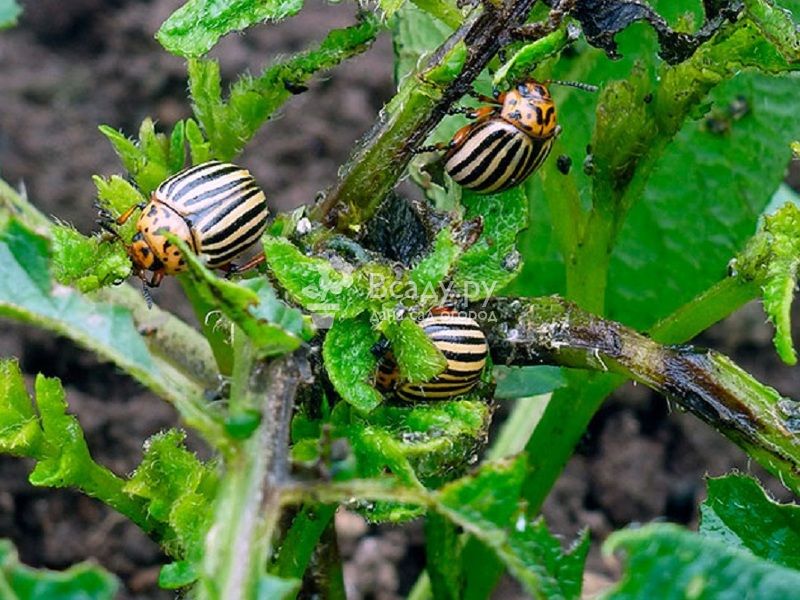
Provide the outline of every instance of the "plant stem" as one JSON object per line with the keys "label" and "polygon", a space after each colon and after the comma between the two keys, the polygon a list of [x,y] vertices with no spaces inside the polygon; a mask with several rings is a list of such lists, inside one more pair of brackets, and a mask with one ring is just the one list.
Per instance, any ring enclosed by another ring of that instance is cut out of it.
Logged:
{"label": "plant stem", "polygon": [[[549,458],[539,465],[536,452],[531,452],[532,476],[524,487],[534,513],[549,488],[542,486],[543,480],[554,480],[570,452],[553,450],[554,443],[571,451],[572,446],[601,399],[626,378],[640,382],[663,394],[706,422],[744,449],[795,493],[800,492],[800,454],[796,442],[798,402],[782,397],[774,390],[761,384],[719,353],[686,347],[663,346],[649,338],[619,324],[594,316],[559,297],[530,299],[492,299],[481,310],[494,319],[481,324],[487,336],[495,364],[517,365],[552,364],[603,372],[603,377],[587,377],[588,391],[585,396],[556,403],[557,391],[529,444],[529,448],[539,448],[546,435]],[[547,417],[551,411],[563,412],[561,420]],[[512,339],[507,332],[513,329],[515,333]]]}
{"label": "plant stem", "polygon": [[761,290],[757,283],[736,277],[729,277],[719,282],[693,299],[653,326],[649,332],[652,338],[661,343],[668,344],[683,343],[734,312],[748,302],[757,298]]}
{"label": "plant stem", "polygon": [[[337,183],[312,213],[315,218],[342,230],[353,229],[371,217],[383,199],[403,173],[414,151],[445,115],[448,107],[466,93],[475,79],[502,46],[510,41],[512,31],[525,22],[536,0],[516,0],[501,7],[485,8],[492,5],[485,3],[483,12],[472,16],[434,53],[420,72],[407,78],[396,96],[385,108],[379,121],[358,145],[357,149],[347,162]],[[542,27],[540,43],[529,60],[536,63],[560,51],[571,41],[570,36],[556,30],[560,23],[555,22]]]}
{"label": "plant stem", "polygon": [[337,504],[321,504],[311,503],[304,506],[294,519],[291,526],[283,540],[278,556],[271,571],[282,578],[291,579],[302,579],[310,561],[317,543],[336,512]]}
{"label": "plant stem", "polygon": [[299,352],[279,358],[270,363],[256,362],[248,375],[246,405],[261,406],[263,420],[251,437],[238,445],[232,458],[228,461],[216,503],[214,520],[206,539],[206,550],[198,597],[210,600],[243,600],[254,598],[260,575],[264,573],[271,548],[272,538],[282,505],[280,489],[288,473],[288,456],[289,426],[294,399],[299,385],[308,378],[308,366],[304,354]]}

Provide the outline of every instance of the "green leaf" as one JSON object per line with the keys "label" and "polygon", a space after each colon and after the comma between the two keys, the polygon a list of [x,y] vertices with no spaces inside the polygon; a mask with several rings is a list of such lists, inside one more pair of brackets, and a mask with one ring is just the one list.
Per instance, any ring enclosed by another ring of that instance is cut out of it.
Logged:
{"label": "green leaf", "polygon": [[[106,178],[95,175],[93,180],[97,189],[97,202],[115,218],[133,206],[146,203],[147,199],[136,187],[121,177],[116,175]],[[136,232],[136,218],[131,218],[124,224],[116,228],[122,240],[130,240]]]}
{"label": "green leaf", "polygon": [[162,589],[178,589],[188,586],[197,580],[199,576],[197,565],[189,561],[178,561],[166,564],[162,566],[159,572],[158,583]]}
{"label": "green leaf", "polygon": [[183,6],[172,14],[162,25],[156,35],[157,40],[170,52],[185,57],[198,57],[209,51],[221,37],[229,33],[243,30],[258,23],[279,21],[296,14],[303,6],[303,0],[268,0],[264,1],[250,0],[188,0]]}
{"label": "green leaf", "polygon": [[392,34],[395,57],[394,67],[395,81],[398,85],[407,76],[416,69],[420,57],[438,47],[452,32],[452,28],[437,20],[431,19],[429,15],[419,7],[406,3],[402,7],[391,21]]}
{"label": "green leaf", "polygon": [[67,406],[64,392],[59,380],[46,378],[38,374],[35,385],[36,402],[40,418],[40,425],[46,445],[43,452],[37,456],[37,463],[30,475],[29,480],[34,485],[41,486],[60,487],[79,486],[87,480],[94,465],[77,419],[73,416],[66,414]]}
{"label": "green leaf", "polygon": [[527,227],[528,207],[526,196],[521,188],[517,187],[499,194],[479,195],[465,189],[462,199],[468,219],[482,215],[484,226],[483,233],[477,242],[460,257],[453,276],[453,282],[463,295],[473,301],[495,295],[519,273],[522,267],[522,258],[516,247],[516,239],[520,231]]}
{"label": "green leaf", "polygon": [[501,545],[506,539],[505,528],[511,525],[519,511],[519,496],[526,469],[525,456],[484,463],[475,474],[462,478],[443,487],[436,495],[436,505],[438,511],[486,543],[494,547]]}
{"label": "green leaf", "polygon": [[457,3],[450,0],[412,0],[413,3],[420,9],[435,17],[450,28],[454,30],[458,28],[463,20],[462,15]]}
{"label": "green leaf", "polygon": [[185,137],[188,142],[193,165],[198,165],[211,160],[212,156],[211,143],[206,140],[197,122],[192,119],[187,119],[185,127]]}
{"label": "green leaf", "polygon": [[511,367],[495,366],[493,372],[497,385],[494,396],[499,399],[506,399],[521,398],[548,393],[567,384],[560,367],[545,366]]}
{"label": "green leaf", "polygon": [[519,522],[509,536],[508,547],[499,551],[499,556],[512,574],[520,581],[528,592],[535,597],[545,599],[558,598],[577,599],[581,597],[584,566],[590,543],[588,532],[584,531],[568,550],[564,551],[558,538],[549,532],[542,517],[531,523]]}
{"label": "green leaf", "polygon": [[[219,65],[213,60],[189,60],[189,81],[194,110],[197,120],[203,128],[214,157],[223,160],[230,160],[241,151],[263,123],[292,95],[291,89],[301,88],[316,72],[332,68],[348,58],[366,50],[374,39],[380,26],[377,16],[364,13],[361,22],[351,27],[331,31],[319,46],[269,67],[258,77],[243,76],[231,87],[227,100],[223,100]],[[186,126],[194,158],[198,135],[189,121]]]}
{"label": "green leaf", "polygon": [[359,271],[349,272],[336,270],[327,260],[306,256],[287,239],[265,236],[263,242],[268,264],[273,274],[281,285],[294,300],[310,311],[346,319],[357,316],[369,307],[369,297],[370,283],[365,274]]}
{"label": "green leaf", "polygon": [[[348,406],[341,403],[333,413],[334,424],[333,437],[342,437],[348,440],[355,456],[355,468],[342,473],[343,478],[355,476],[363,478],[385,478],[389,471],[406,486],[419,488],[421,483],[430,488],[436,488],[465,472],[469,465],[476,463],[491,420],[491,411],[485,402],[464,400],[397,406],[382,404],[366,415],[353,414],[340,408]],[[371,521],[401,522],[424,513],[424,506],[391,502],[364,502],[359,505],[360,512]]]}
{"label": "green leaf", "polygon": [[[474,475],[460,479],[442,488],[436,495],[437,510],[492,549],[509,570],[533,597],[542,600],[554,598],[580,598],[583,566],[589,546],[588,536],[584,534],[576,545],[565,553],[558,540],[550,534],[542,520],[528,524],[521,512],[519,497],[526,470],[526,461],[521,457],[485,463]],[[466,573],[471,566],[462,564]]]}
{"label": "green leaf", "polygon": [[794,504],[781,505],[770,499],[755,479],[745,475],[728,475],[708,480],[708,497],[700,507],[701,517],[700,531],[704,536],[721,541],[729,547],[748,550],[758,557],[795,570],[800,569],[800,555],[796,552],[800,544],[800,507]]}
{"label": "green leaf", "polygon": [[80,291],[86,293],[122,281],[130,275],[131,264],[123,245],[103,242],[99,236],[85,237],[69,225],[59,225],[52,228],[53,272],[54,278],[61,284],[74,286]]}
{"label": "green leaf", "polygon": [[[145,502],[149,515],[161,522],[169,524],[175,536],[161,541],[173,552],[191,561],[198,561],[202,558],[204,539],[212,518],[212,507],[217,481],[217,475],[211,466],[201,463],[194,454],[184,447],[185,434],[182,430],[172,429],[153,436],[146,441],[144,458],[125,485],[124,492]],[[188,567],[174,566],[163,577],[188,576]]]}
{"label": "green leaf", "polygon": [[0,540],[0,595],[5,600],[113,600],[120,583],[115,577],[100,566],[87,562],[81,563],[61,572],[44,569],[34,569],[21,564],[16,551],[9,540]]}
{"label": "green leaf", "polygon": [[381,9],[385,13],[386,18],[390,18],[401,8],[405,1],[406,0],[380,0],[379,4]]}
{"label": "green leaf", "polygon": [[134,373],[154,370],[153,359],[135,327],[129,309],[89,301],[70,289],[51,283],[48,264],[49,254],[47,241],[24,227],[14,219],[8,219],[3,223],[0,216],[0,315],[13,317],[36,324],[70,337]]}
{"label": "green leaf", "polygon": [[39,423],[39,419],[34,409],[25,387],[25,383],[16,360],[0,360],[0,451],[14,455],[23,456],[34,456],[42,452],[41,447],[43,436]]}
{"label": "green leaf", "polygon": [[383,332],[390,341],[393,353],[399,367],[401,379],[413,383],[425,382],[430,380],[444,371],[447,366],[447,361],[442,353],[414,320],[406,317],[398,321],[389,321],[383,324]]}
{"label": "green leaf", "polygon": [[416,297],[421,304],[428,306],[437,302],[442,296],[441,284],[449,274],[464,250],[463,246],[455,239],[455,231],[450,227],[446,227],[438,232],[433,245],[433,249],[413,267],[409,273],[409,280],[416,290]]}
{"label": "green leaf", "polygon": [[737,258],[736,267],[744,278],[756,280],[762,286],[764,310],[776,328],[774,342],[779,355],[784,362],[791,365],[796,364],[797,358],[792,339],[791,316],[791,308],[800,266],[800,207],[788,201],[773,214],[765,216],[757,234],[750,240],[746,248]]}
{"label": "green leaf", "polygon": [[[138,141],[134,141],[115,129],[105,125],[99,127],[100,131],[108,138],[126,169],[134,179],[142,194],[148,195],[171,175],[181,170],[185,159],[184,136],[185,125],[182,121],[177,123],[170,136],[156,132],[154,122],[149,117],[144,119],[140,127]],[[99,178],[95,178],[96,184]]]}
{"label": "green leaf", "polygon": [[366,316],[360,318],[348,319],[337,318],[328,332],[323,343],[323,354],[326,370],[333,386],[343,399],[359,411],[367,413],[382,403],[382,396],[371,384],[375,376],[378,361],[371,350],[379,338]]}
{"label": "green leaf", "polygon": [[[788,142],[800,132],[793,107],[797,81],[791,79],[744,73],[712,93],[715,108],[707,120],[688,124],[665,151],[649,180],[642,199],[632,210],[622,231],[609,273],[609,280],[615,283],[609,291],[609,316],[643,329],[694,297],[719,279],[729,261],[752,233],[759,216],[783,177],[789,155]],[[726,112],[738,96],[743,96],[750,107],[749,112],[738,120],[731,119]],[[728,121],[729,131],[723,134],[714,133],[706,123],[713,117]],[[745,160],[741,157],[757,156],[759,160]]]}
{"label": "green leaf", "polygon": [[200,259],[182,240],[172,237],[173,241],[180,249],[186,262],[189,272],[196,284],[196,292],[207,302],[215,306],[225,314],[227,318],[240,327],[252,342],[258,355],[262,357],[282,355],[299,347],[303,340],[303,336],[308,333],[304,328],[304,321],[299,311],[290,308],[278,300],[274,291],[266,280],[262,278],[246,280],[240,284],[219,278],[203,264]]}
{"label": "green leaf", "polygon": [[762,600],[784,600],[795,596],[800,586],[800,574],[796,571],[775,565],[722,542],[702,537],[670,524],[655,524],[613,533],[604,544],[604,552],[624,552],[625,569],[622,581],[604,597],[615,600],[654,598],[662,600],[708,599],[719,600],[750,598]]}
{"label": "green leaf", "polygon": [[0,0],[0,30],[15,26],[17,24],[18,18],[22,11],[22,10],[16,0]]}

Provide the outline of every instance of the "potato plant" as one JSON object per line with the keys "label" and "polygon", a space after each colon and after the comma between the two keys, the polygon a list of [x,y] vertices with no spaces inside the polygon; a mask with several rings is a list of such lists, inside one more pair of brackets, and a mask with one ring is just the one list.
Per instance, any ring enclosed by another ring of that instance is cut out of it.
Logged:
{"label": "potato plant", "polygon": [[[206,442],[212,458],[204,463],[185,447],[183,430],[163,431],[145,442],[144,460],[132,474],[118,475],[93,460],[59,381],[40,374],[29,391],[13,357],[0,361],[0,451],[36,461],[29,480],[36,486],[73,487],[112,506],[159,543],[171,560],[161,568],[159,585],[201,599],[345,597],[333,516],[341,505],[377,523],[425,519],[427,563],[411,598],[487,598],[505,570],[534,598],[579,598],[589,538],[585,532],[564,548],[539,515],[542,504],[602,400],[629,379],[649,386],[735,442],[794,493],[800,492],[800,404],[761,383],[716,351],[685,346],[694,336],[758,297],[775,330],[775,349],[790,369],[797,363],[789,317],[800,258],[800,211],[795,194],[781,183],[798,134],[797,100],[799,57],[798,0],[619,0],[511,0],[464,3],[447,0],[388,0],[355,9],[352,26],[331,31],[318,45],[240,77],[224,91],[217,62],[205,56],[223,35],[291,17],[303,8],[302,0],[188,0],[155,34],[165,50],[185,57],[192,116],[164,132],[147,118],[136,135],[100,126],[125,171],[109,178],[95,177],[98,207],[114,216],[143,201],[169,176],[209,160],[232,161],[295,93],[314,94],[315,76],[368,49],[377,35],[393,36],[397,90],[328,189],[296,211],[274,215],[260,243],[267,261],[256,271],[224,277],[176,237],[188,269],[179,281],[202,326],[197,330],[143,299],[137,285],[122,283],[132,272],[124,242],[101,232],[88,237],[39,213],[31,199],[0,181],[0,314],[71,338],[174,405],[184,422]],[[752,477],[733,474],[709,481],[698,533],[662,522],[613,533],[603,547],[624,560],[624,577],[605,593],[609,598],[790,598],[800,589],[800,515],[796,506],[773,503]],[[501,193],[481,195],[453,184],[435,154],[414,152],[423,144],[445,143],[468,121],[454,109],[533,77],[540,81],[571,80],[599,86],[599,93],[551,85],[562,130],[545,165],[521,184]],[[390,347],[402,379],[427,382],[447,367],[443,355],[416,323],[421,314],[448,302],[475,318],[488,340],[491,362],[478,386],[464,395],[434,402],[405,403],[375,387],[376,345]],[[24,568],[6,542],[0,545],[0,591],[8,598],[112,598],[117,580],[96,566],[81,565],[61,574]],[[495,440],[487,442],[495,405],[505,401],[514,406]],[[19,7],[0,0],[0,23],[12,25]],[[137,231],[135,217],[118,229],[125,242]],[[417,188],[396,187],[407,176]]]}

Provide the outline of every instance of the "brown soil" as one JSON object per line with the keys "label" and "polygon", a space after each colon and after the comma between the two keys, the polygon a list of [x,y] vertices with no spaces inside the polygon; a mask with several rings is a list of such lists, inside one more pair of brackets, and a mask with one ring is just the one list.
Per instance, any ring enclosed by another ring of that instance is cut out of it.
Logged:
{"label": "brown soil", "polygon": [[[0,175],[13,184],[23,184],[35,205],[88,233],[94,226],[92,174],[119,173],[118,161],[96,127],[103,122],[133,135],[144,116],[152,116],[166,128],[188,115],[184,62],[163,52],[152,37],[161,21],[182,2],[178,0],[40,0],[27,3],[21,26],[0,34]],[[703,497],[703,474],[721,474],[733,468],[752,470],[744,454],[693,417],[672,410],[664,400],[639,387],[628,386],[607,403],[594,420],[584,442],[548,500],[544,511],[553,529],[568,538],[587,525],[597,543],[616,527],[659,518],[694,525],[698,500]],[[292,99],[277,119],[264,129],[241,159],[262,183],[276,210],[310,202],[318,191],[331,183],[356,138],[365,132],[392,91],[390,42],[384,35],[372,51],[313,83],[310,92]],[[0,456],[0,537],[11,537],[27,564],[60,568],[92,557],[120,576],[125,584],[120,599],[167,599],[173,595],[157,588],[158,568],[164,557],[136,528],[95,501],[68,490],[42,490],[27,484],[29,462]],[[143,441],[157,431],[178,424],[173,410],[108,365],[102,364],[68,342],[4,320],[0,325],[0,356],[18,356],[26,373],[61,377],[72,409],[80,418],[95,458],[119,474],[129,473],[140,460]],[[351,598],[396,598],[405,596],[424,562],[422,531],[418,524],[400,528],[369,526],[345,513],[338,518],[348,594]],[[352,22],[352,7],[314,2],[288,22],[229,37],[214,52],[227,79],[247,68],[254,72],[277,56],[299,50],[331,29]],[[705,334],[702,342],[732,355],[746,368],[787,395],[800,396],[797,370],[780,365],[770,347],[770,331],[755,304]],[[589,562],[594,586],[617,569],[602,559],[595,542]],[[172,281],[159,291],[158,301],[187,316]],[[508,582],[497,597],[510,598],[517,588]],[[764,479],[777,496],[787,495],[773,479]]]}

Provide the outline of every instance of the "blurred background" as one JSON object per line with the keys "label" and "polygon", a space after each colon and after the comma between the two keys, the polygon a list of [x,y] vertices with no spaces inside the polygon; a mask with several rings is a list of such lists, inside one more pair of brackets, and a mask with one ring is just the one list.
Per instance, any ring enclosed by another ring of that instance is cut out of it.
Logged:
{"label": "blurred background", "polygon": [[[24,186],[31,201],[44,212],[74,224],[84,234],[94,230],[94,187],[90,175],[120,173],[123,168],[97,126],[104,123],[134,136],[142,120],[149,115],[168,131],[176,121],[189,116],[184,62],[161,49],[152,35],[182,0],[39,0],[26,2],[19,26],[0,33],[0,176],[14,186]],[[681,413],[643,387],[627,385],[603,406],[545,506],[547,522],[568,541],[583,527],[589,527],[594,542],[588,563],[586,593],[601,587],[618,572],[615,564],[601,557],[597,548],[608,533],[629,523],[664,519],[694,526],[697,520],[697,505],[704,495],[704,477],[735,469],[756,474],[779,499],[789,495],[733,445],[692,416]],[[393,90],[391,41],[385,32],[371,50],[313,82],[309,91],[290,99],[279,117],[268,123],[237,161],[251,170],[266,192],[273,210],[282,210],[313,201],[318,192],[331,184],[354,142],[368,129]],[[12,539],[26,564],[60,569],[85,559],[97,560],[123,579],[122,599],[167,599],[174,595],[157,587],[158,568],[163,560],[157,546],[123,518],[92,499],[70,491],[33,488],[26,480],[32,464],[0,455],[0,536]],[[71,409],[83,424],[94,458],[122,476],[139,463],[145,438],[178,422],[174,410],[126,377],[65,340],[0,319],[0,357],[17,356],[25,373],[58,376],[65,385]],[[349,599],[391,599],[405,597],[424,564],[424,542],[420,523],[397,527],[369,525],[353,514],[341,513],[337,520]],[[321,39],[329,29],[353,23],[353,4],[333,5],[311,0],[300,14],[279,25],[263,26],[224,39],[213,51],[228,82],[243,71],[259,72],[264,65]],[[800,398],[799,370],[780,364],[771,346],[772,330],[755,302],[704,334],[696,343],[726,352],[760,380],[795,398]],[[156,292],[156,303],[193,320],[173,280]],[[506,580],[497,598],[525,597]],[[800,322],[800,310],[795,309],[794,323]],[[501,406],[497,418],[508,412]]]}

